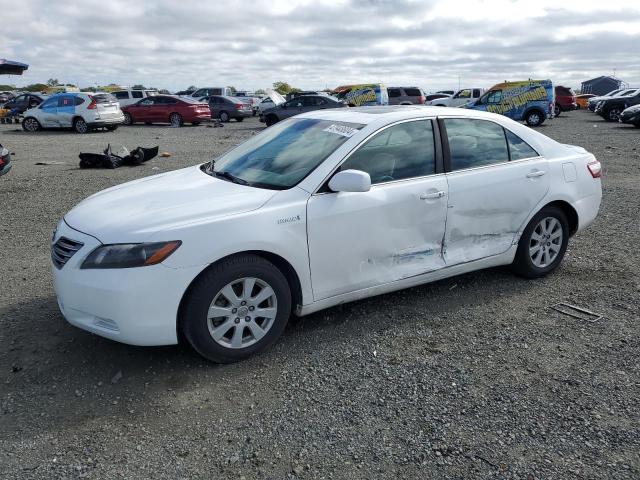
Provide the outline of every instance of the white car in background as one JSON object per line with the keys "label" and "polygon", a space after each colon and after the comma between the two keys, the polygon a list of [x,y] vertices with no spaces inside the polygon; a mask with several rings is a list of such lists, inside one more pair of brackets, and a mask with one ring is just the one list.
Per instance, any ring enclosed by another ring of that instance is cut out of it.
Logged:
{"label": "white car in background", "polygon": [[115,91],[111,93],[118,101],[121,107],[127,106],[136,103],[142,99],[145,98],[158,95],[160,93],[156,90],[151,90],[147,89],[143,90],[135,89],[122,89],[124,90]]}
{"label": "white car in background", "polygon": [[113,340],[136,345],[174,345],[182,335],[202,356],[217,362],[236,362],[267,347],[281,335],[292,312],[304,315],[339,304],[413,286],[480,269],[508,264],[521,276],[535,278],[549,274],[561,264],[570,237],[594,222],[601,202],[600,163],[584,148],[561,144],[502,115],[471,110],[404,106],[317,110],[279,122],[211,162],[126,183],[95,194],[67,213],[57,226],[51,242],[52,272],[60,310],[71,324]]}
{"label": "white car in background", "polygon": [[108,93],[65,92],[50,96],[39,105],[24,112],[22,126],[25,131],[34,132],[44,128],[72,128],[78,133],[86,133],[96,128],[104,128],[110,131],[116,130],[124,121],[124,115],[115,97]]}
{"label": "white car in background", "polygon": [[444,98],[441,98],[425,102],[425,105],[452,107],[456,107],[464,105],[472,101],[478,100],[484,93],[486,89],[480,88],[466,88],[458,91],[452,96]]}

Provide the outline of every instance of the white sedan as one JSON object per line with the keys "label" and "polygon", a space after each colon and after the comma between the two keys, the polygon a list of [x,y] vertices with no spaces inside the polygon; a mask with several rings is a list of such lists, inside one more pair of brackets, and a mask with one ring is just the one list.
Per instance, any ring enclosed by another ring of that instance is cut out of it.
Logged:
{"label": "white sedan", "polygon": [[60,308],[69,323],[107,338],[135,345],[174,345],[182,335],[202,356],[217,362],[239,361],[273,343],[283,331],[291,313],[305,315],[331,306],[488,267],[510,264],[516,273],[532,279],[554,271],[562,260],[570,237],[594,221],[601,201],[600,163],[583,148],[561,144],[501,115],[453,108],[400,106],[326,110],[303,114],[270,127],[212,162],[131,182],[96,193],[71,210],[57,226],[51,245],[54,282]]}

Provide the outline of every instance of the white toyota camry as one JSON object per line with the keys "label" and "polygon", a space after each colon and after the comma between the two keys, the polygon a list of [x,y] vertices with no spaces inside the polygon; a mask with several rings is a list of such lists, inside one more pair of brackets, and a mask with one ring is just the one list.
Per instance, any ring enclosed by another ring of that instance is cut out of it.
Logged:
{"label": "white toyota camry", "polygon": [[601,164],[583,148],[561,144],[503,116],[471,110],[408,106],[326,110],[300,115],[272,126],[212,162],[123,184],[92,195],[66,214],[55,229],[51,249],[54,281],[61,312],[71,324],[111,339],[135,345],[173,345],[183,336],[202,356],[221,363],[241,360],[273,343],[283,331],[291,314],[304,315],[331,306],[488,267],[510,264],[515,272],[530,279],[551,273],[561,263],[570,237],[594,221],[601,201]]}

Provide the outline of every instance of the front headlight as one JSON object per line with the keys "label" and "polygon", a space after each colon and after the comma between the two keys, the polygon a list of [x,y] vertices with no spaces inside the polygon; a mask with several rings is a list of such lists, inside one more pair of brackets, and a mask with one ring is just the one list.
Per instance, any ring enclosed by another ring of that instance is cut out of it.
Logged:
{"label": "front headlight", "polygon": [[154,265],[163,261],[168,257],[181,245],[181,241],[171,241],[169,242],[161,242],[134,244],[119,244],[103,245],[93,250],[81,265],[81,269],[97,269],[128,268]]}

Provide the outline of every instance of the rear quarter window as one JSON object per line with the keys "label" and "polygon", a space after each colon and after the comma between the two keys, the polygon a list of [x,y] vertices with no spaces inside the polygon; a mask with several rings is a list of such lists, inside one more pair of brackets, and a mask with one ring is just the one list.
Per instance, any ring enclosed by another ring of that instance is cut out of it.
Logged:
{"label": "rear quarter window", "polygon": [[414,96],[418,97],[422,95],[421,91],[419,89],[415,88],[405,88],[405,94],[408,96]]}
{"label": "rear quarter window", "polygon": [[107,93],[102,93],[104,94],[99,94],[93,95],[93,98],[96,103],[100,104],[117,102],[117,98],[112,95]]}

